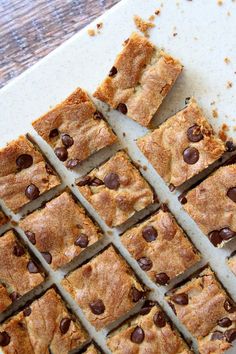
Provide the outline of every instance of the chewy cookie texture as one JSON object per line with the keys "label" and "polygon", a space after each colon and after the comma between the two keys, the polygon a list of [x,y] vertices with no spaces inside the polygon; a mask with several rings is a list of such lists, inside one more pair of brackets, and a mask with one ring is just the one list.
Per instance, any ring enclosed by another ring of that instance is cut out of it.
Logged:
{"label": "chewy cookie texture", "polygon": [[62,194],[48,202],[44,207],[34,212],[21,221],[20,220],[20,225],[31,242],[40,252],[53,269],[56,269],[64,265],[80,254],[85,249],[97,241],[102,235],[99,229],[86,214],[84,209],[78,204],[70,193],[66,191],[62,193]]}
{"label": "chewy cookie texture", "polygon": [[217,354],[224,353],[227,349],[231,347],[231,343],[236,339],[236,305],[229,297],[213,273],[210,268],[205,268],[195,277],[181,286],[176,288],[169,293],[166,299],[168,300],[173,310],[181,321],[198,341],[199,349],[200,354],[207,354],[212,353]]}
{"label": "chewy cookie texture", "polygon": [[32,260],[25,247],[20,242],[15,235],[13,231],[9,231],[0,237],[0,313],[6,310],[12,303],[44,281],[44,276],[41,272],[37,264]]}
{"label": "chewy cookie texture", "polygon": [[206,234],[214,246],[221,246],[229,240],[236,237],[236,164],[227,165],[220,168],[196,187],[189,191],[182,199],[183,207],[190,215],[198,225],[202,231]]}
{"label": "chewy cookie texture", "polygon": [[129,354],[133,353],[142,354],[188,354],[193,353],[188,347],[187,345],[177,332],[167,320],[164,313],[156,303],[151,301],[146,301],[140,312],[140,314],[127,321],[120,327],[110,334],[107,341],[107,344],[113,354]]}
{"label": "chewy cookie texture", "polygon": [[200,260],[200,256],[180,227],[178,225],[174,218],[168,210],[165,210],[165,204],[162,211],[161,209],[155,214],[143,222],[125,232],[121,238],[123,244],[137,261],[139,265],[148,275],[153,281],[159,285],[166,285],[171,280],[188,269]]}
{"label": "chewy cookie texture", "polygon": [[60,184],[60,181],[56,173],[48,163],[47,163],[42,155],[26,137],[22,136],[16,140],[11,142],[4,148],[0,149],[0,198],[5,202],[6,206],[14,212],[18,212],[24,205],[35,199],[45,192],[46,192]]}
{"label": "chewy cookie texture", "polygon": [[142,138],[138,139],[137,144],[139,148],[150,162],[161,177],[170,185],[176,187],[182,184],[186,181],[206,168],[222,156],[225,151],[225,145],[214,133],[212,128],[194,99],[192,99],[187,107],[177,113],[152,132]]}
{"label": "chewy cookie texture", "polygon": [[106,78],[98,88],[94,94],[95,97],[105,102],[112,107],[136,121],[144,126],[148,125],[182,70],[182,64],[167,54],[157,48],[146,38],[134,32],[125,43],[122,51],[117,57],[114,64]]}
{"label": "chewy cookie texture", "polygon": [[95,327],[98,330],[113,322],[133,308],[138,301],[144,296],[144,289],[135,276],[132,270],[121,256],[112,245],[101,253],[94,257],[87,263],[78,268],[67,276],[62,282],[62,284],[82,309],[88,319]]}
{"label": "chewy cookie texture", "polygon": [[234,251],[232,255],[231,253],[231,255],[227,261],[227,263],[232,272],[236,275],[236,251]]}
{"label": "chewy cookie texture", "polygon": [[117,226],[122,224],[136,212],[141,210],[155,201],[153,192],[151,188],[141,175],[140,173],[132,163],[127,154],[123,151],[119,151],[105,163],[99,167],[93,170],[86,176],[78,181],[77,184],[82,195],[91,203],[93,207],[104,220],[108,226]]}
{"label": "chewy cookie texture", "polygon": [[81,162],[97,151],[116,142],[117,138],[103,118],[103,115],[98,111],[86,92],[79,88],[70,95],[67,99],[43,116],[32,123],[33,127],[44,140],[53,148],[56,155],[60,161],[63,161],[67,168],[72,169],[76,167]]}
{"label": "chewy cookie texture", "polygon": [[54,353],[67,354],[73,350],[80,348],[82,344],[86,342],[87,338],[87,335],[81,326],[68,311],[61,298],[54,289],[49,289],[43,296],[36,300],[22,311],[5,322],[0,327],[0,346],[4,354],[20,353],[24,354],[28,354],[32,353],[36,354],[49,353]]}

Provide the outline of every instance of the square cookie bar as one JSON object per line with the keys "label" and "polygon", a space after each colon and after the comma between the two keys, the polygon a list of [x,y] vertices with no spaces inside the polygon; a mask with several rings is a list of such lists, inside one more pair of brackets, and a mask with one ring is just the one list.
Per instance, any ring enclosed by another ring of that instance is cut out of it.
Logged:
{"label": "square cookie bar", "polygon": [[107,344],[113,354],[119,354],[130,353],[149,354],[188,354],[193,353],[178,333],[169,322],[166,317],[165,314],[156,303],[148,300],[145,303],[139,314],[128,320],[109,335],[107,340]]}
{"label": "square cookie bar", "polygon": [[225,145],[214,133],[212,128],[206,119],[202,111],[193,98],[187,107],[177,113],[152,132],[142,138],[138,139],[137,144],[139,148],[152,165],[157,172],[165,181],[165,182],[173,187],[177,187],[206,168],[222,156],[225,151]]}
{"label": "square cookie bar", "polygon": [[159,285],[165,285],[171,280],[188,269],[200,260],[200,256],[183,231],[178,225],[176,221],[169,211],[164,206],[162,211],[161,209],[155,214],[143,222],[125,232],[121,238],[123,244],[137,261],[140,267],[145,271],[151,279]]}
{"label": "square cookie bar", "polygon": [[6,224],[9,220],[8,218],[2,210],[0,207],[0,227]]}
{"label": "square cookie bar", "polygon": [[62,194],[48,202],[43,208],[37,210],[22,220],[19,224],[31,242],[40,252],[53,269],[56,269],[64,265],[80,254],[85,249],[97,241],[102,235],[99,229],[86,214],[84,209],[77,203],[71,193],[65,191]]}
{"label": "square cookie bar", "polygon": [[61,298],[54,289],[49,289],[45,294],[33,302],[21,312],[10,318],[0,326],[0,346],[4,354],[20,353],[25,354],[31,354],[54,353],[67,354],[76,349],[80,348],[82,344],[84,344],[88,338],[80,323],[76,321],[74,317],[67,309]]}
{"label": "square cookie bar", "polygon": [[0,198],[2,198],[8,208],[17,213],[24,205],[35,199],[45,192],[50,190],[60,184],[60,180],[56,173],[32,143],[24,136],[20,136],[17,140],[11,142],[4,148],[0,149]]}
{"label": "square cookie bar", "polygon": [[132,270],[126,262],[116,250],[113,246],[109,247],[93,258],[87,263],[78,268],[67,276],[62,282],[62,284],[82,309],[88,319],[95,327],[98,330],[106,326],[116,320],[134,307],[137,302],[144,296],[144,289],[135,276]]}
{"label": "square cookie bar", "polygon": [[214,246],[222,246],[226,242],[236,236],[236,164],[232,164],[220,168],[197,186],[188,192],[182,199],[183,206],[200,228],[208,237]]}
{"label": "square cookie bar", "polygon": [[151,188],[141,175],[140,173],[132,163],[127,154],[123,151],[119,151],[105,163],[99,167],[91,171],[88,175],[77,181],[77,184],[81,193],[91,204],[108,226],[116,226],[120,225],[130,218],[134,214],[154,202],[154,194]]}
{"label": "square cookie bar", "polygon": [[210,268],[205,268],[197,275],[182,285],[172,290],[166,298],[179,319],[198,340],[199,350],[200,354],[207,354],[212,353],[217,354],[224,353],[227,349],[231,347],[231,343],[236,339],[236,305],[230,298],[219,282]]}
{"label": "square cookie bar", "polygon": [[105,102],[112,107],[136,121],[144,126],[148,125],[164,99],[172,87],[182,70],[182,66],[180,62],[154,46],[147,38],[136,33],[133,33],[128,40],[125,41],[123,50],[117,57],[114,64],[109,73],[109,74],[98,88],[94,94],[95,97]]}
{"label": "square cookie bar", "polygon": [[234,251],[229,258],[228,257],[227,263],[231,271],[236,275],[236,251]]}
{"label": "square cookie bar", "polygon": [[38,133],[54,150],[55,154],[61,162],[62,160],[67,168],[73,169],[81,162],[97,151],[116,142],[117,138],[111,129],[105,121],[102,114],[98,111],[86,92],[79,88],[70,95],[67,99],[43,116],[32,123],[33,127]]}
{"label": "square cookie bar", "polygon": [[15,235],[13,231],[9,231],[0,237],[0,313],[6,310],[13,302],[17,300],[23,295],[27,293],[44,281],[44,276],[37,265],[34,260],[32,260],[25,247],[20,242]]}

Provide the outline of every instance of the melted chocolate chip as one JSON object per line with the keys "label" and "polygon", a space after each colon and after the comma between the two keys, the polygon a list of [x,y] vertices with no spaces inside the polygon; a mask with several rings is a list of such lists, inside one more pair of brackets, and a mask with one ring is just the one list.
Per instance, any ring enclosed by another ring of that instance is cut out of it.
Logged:
{"label": "melted chocolate chip", "polygon": [[154,302],[150,300],[146,300],[144,304],[139,313],[140,315],[144,315],[148,314],[151,310],[152,308],[155,304]]}
{"label": "melted chocolate chip", "polygon": [[219,231],[215,230],[211,232],[208,236],[209,239],[212,244],[216,247],[223,241],[221,236],[220,235]]}
{"label": "melted chocolate chip", "polygon": [[41,254],[45,260],[48,264],[51,264],[52,260],[52,255],[48,252],[41,252]]}
{"label": "melted chocolate chip", "polygon": [[232,152],[236,150],[236,145],[231,141],[227,141],[226,143],[226,147],[228,152]]}
{"label": "melted chocolate chip", "polygon": [[74,143],[74,139],[68,134],[62,134],[61,138],[63,145],[67,148],[71,147]]}
{"label": "melted chocolate chip", "polygon": [[174,304],[172,302],[168,301],[168,303],[171,308],[175,314],[176,316],[177,314]]}
{"label": "melted chocolate chip", "polygon": [[81,179],[81,180],[77,182],[77,185],[80,187],[84,186],[89,185],[91,181],[91,177],[89,176],[85,176],[85,177]]}
{"label": "melted chocolate chip", "polygon": [[92,186],[99,186],[104,184],[102,180],[96,177],[94,178],[91,180],[90,179],[89,185]]}
{"label": "melted chocolate chip", "polygon": [[53,138],[59,135],[59,132],[57,128],[53,129],[52,129],[49,134],[49,137],[52,138]]}
{"label": "melted chocolate chip", "polygon": [[168,284],[168,283],[170,279],[168,275],[165,273],[163,272],[155,275],[156,281],[159,285],[164,285]]}
{"label": "melted chocolate chip", "polygon": [[223,327],[227,327],[231,326],[232,322],[228,317],[225,317],[221,319],[217,322],[219,326]]}
{"label": "melted chocolate chip", "polygon": [[30,167],[33,163],[33,159],[31,155],[27,154],[23,154],[19,156],[16,160],[16,165],[21,169],[25,169]]}
{"label": "melted chocolate chip", "polygon": [[117,70],[115,66],[113,66],[110,71],[109,74],[110,77],[112,77],[116,75],[117,74]]}
{"label": "melted chocolate chip", "polygon": [[102,113],[98,111],[97,110],[94,114],[94,117],[97,119],[103,119],[104,117]]}
{"label": "melted chocolate chip", "polygon": [[109,173],[109,174],[105,176],[104,181],[105,186],[110,189],[115,190],[117,190],[118,189],[120,185],[120,181],[119,176],[115,173]]}
{"label": "melted chocolate chip", "polygon": [[189,141],[194,142],[198,142],[204,138],[203,134],[201,133],[201,129],[199,125],[195,124],[194,125],[190,127],[187,131],[187,136],[189,140]]}
{"label": "melted chocolate chip", "polygon": [[20,294],[16,292],[12,292],[10,295],[10,297],[12,301],[13,302],[17,301],[21,296]]}
{"label": "melted chocolate chip", "polygon": [[40,193],[39,189],[33,184],[30,184],[30,185],[26,187],[25,192],[26,197],[30,200],[32,201],[33,200],[39,197]]}
{"label": "melted chocolate chip", "polygon": [[78,159],[71,159],[67,161],[66,166],[68,169],[72,169],[78,166],[80,162]]}
{"label": "melted chocolate chip", "polygon": [[236,340],[236,330],[235,328],[231,328],[233,329],[226,330],[224,334],[227,341],[231,343],[235,340]]}
{"label": "melted chocolate chip", "polygon": [[39,273],[39,270],[36,264],[35,264],[31,259],[28,263],[27,267],[29,272],[32,273]]}
{"label": "melted chocolate chip", "polygon": [[78,246],[82,248],[86,248],[87,247],[89,243],[88,236],[85,234],[81,233],[75,241],[74,243],[76,247],[77,246]]}
{"label": "melted chocolate chip", "polygon": [[138,290],[134,287],[132,287],[131,290],[131,294],[133,302],[138,302],[143,296],[143,292],[142,292]]}
{"label": "melted chocolate chip", "polygon": [[94,301],[89,304],[90,308],[93,313],[93,314],[98,315],[102,314],[103,312],[104,314],[105,308],[104,304],[102,300],[99,299]]}
{"label": "melted chocolate chip", "polygon": [[8,345],[10,342],[10,337],[6,331],[2,331],[4,332],[0,332],[0,346],[4,347]]}
{"label": "melted chocolate chip", "polygon": [[232,201],[236,203],[236,187],[233,187],[229,189],[227,193],[227,195]]}
{"label": "melted chocolate chip", "polygon": [[174,302],[179,305],[187,305],[188,303],[188,294],[184,293],[180,293],[182,294],[177,294],[172,296],[171,300]]}
{"label": "melted chocolate chip", "polygon": [[132,333],[131,336],[131,340],[133,343],[140,344],[143,342],[145,335],[143,330],[140,326],[136,326],[136,327]]}
{"label": "melted chocolate chip", "polygon": [[236,236],[236,233],[229,228],[227,227],[222,229],[221,229],[219,233],[221,238],[224,240],[228,240],[235,236]]}
{"label": "melted chocolate chip", "polygon": [[56,155],[60,161],[66,161],[68,157],[68,153],[66,148],[64,147],[59,147],[54,150],[54,151]]}
{"label": "melted chocolate chip", "polygon": [[24,316],[26,317],[30,316],[30,315],[32,311],[30,307],[28,307],[24,309],[23,312]]}
{"label": "melted chocolate chip", "polygon": [[224,338],[224,334],[220,331],[214,331],[212,334],[211,339],[212,341],[217,340],[223,340]]}
{"label": "melted chocolate chip", "polygon": [[158,313],[157,311],[153,317],[153,320],[156,326],[160,328],[164,327],[166,325],[166,321],[164,313],[162,311],[158,311]]}
{"label": "melted chocolate chip", "polygon": [[60,323],[60,330],[62,334],[66,334],[68,331],[70,326],[71,320],[70,318],[63,318]]}
{"label": "melted chocolate chip", "polygon": [[14,245],[13,249],[13,253],[16,257],[20,257],[25,254],[25,250],[24,249],[21,245],[17,244],[15,245]]}
{"label": "melted chocolate chip", "polygon": [[169,209],[167,204],[166,203],[162,203],[160,206],[160,209],[164,212],[169,212]]}
{"label": "melted chocolate chip", "polygon": [[185,193],[181,193],[183,194],[180,194],[178,198],[179,202],[183,205],[187,203],[187,199]]}
{"label": "melted chocolate chip", "polygon": [[147,271],[151,269],[153,264],[151,260],[149,258],[145,257],[141,257],[141,258],[137,260],[138,263],[142,270]]}
{"label": "melted chocolate chip", "polygon": [[183,153],[183,158],[186,163],[191,165],[196,163],[199,159],[199,152],[196,148],[192,147],[188,147],[190,148],[185,149]]}
{"label": "melted chocolate chip", "polygon": [[172,192],[175,191],[176,187],[171,183],[172,184],[168,184],[170,185],[168,186],[170,191]]}
{"label": "melted chocolate chip", "polygon": [[227,299],[226,301],[225,299],[224,306],[225,310],[230,313],[232,313],[236,311],[236,309],[235,305],[231,300]]}
{"label": "melted chocolate chip", "polygon": [[53,169],[50,165],[51,164],[46,163],[45,165],[46,171],[49,175],[55,175],[55,173]]}
{"label": "melted chocolate chip", "polygon": [[157,236],[157,232],[155,228],[152,226],[147,226],[142,229],[142,235],[144,239],[148,242],[152,242],[156,240]]}
{"label": "melted chocolate chip", "polygon": [[125,115],[125,113],[126,115],[128,110],[126,104],[122,103],[119,103],[117,107],[117,110],[123,114]]}
{"label": "melted chocolate chip", "polygon": [[34,246],[36,243],[35,233],[34,233],[30,231],[25,231],[25,234],[29,240]]}

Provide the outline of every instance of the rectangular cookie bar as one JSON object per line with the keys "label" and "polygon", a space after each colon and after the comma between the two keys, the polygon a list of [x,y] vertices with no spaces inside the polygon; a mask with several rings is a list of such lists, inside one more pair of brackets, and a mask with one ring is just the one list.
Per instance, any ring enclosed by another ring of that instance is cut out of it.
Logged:
{"label": "rectangular cookie bar", "polygon": [[200,354],[207,354],[211,353],[218,354],[223,353],[232,346],[232,342],[236,339],[236,306],[232,299],[230,299],[228,295],[219,282],[211,269],[207,267],[198,274],[184,284],[176,288],[169,292],[166,298],[179,319],[193,335],[198,340],[199,350]]}
{"label": "rectangular cookie bar", "polygon": [[7,232],[2,236],[0,238],[0,313],[6,310],[13,302],[17,300],[23,295],[27,293],[44,281],[44,275],[34,260],[32,260],[26,249],[17,238],[12,230]]}
{"label": "rectangular cookie bar", "polygon": [[55,154],[61,162],[62,160],[68,169],[73,169],[81,162],[86,159],[94,153],[105,147],[110,145],[117,141],[117,139],[115,135],[104,119],[103,115],[99,112],[86,92],[80,88],[77,88],[67,99],[43,116],[32,123],[33,127],[37,132],[54,150]]}
{"label": "rectangular cookie bar", "polygon": [[0,207],[0,227],[6,224],[9,220],[8,218],[2,210]]}
{"label": "rectangular cookie bar", "polygon": [[4,148],[0,149],[0,198],[2,198],[8,208],[15,212],[19,212],[20,208],[27,204],[31,201],[60,184],[60,179],[56,173],[44,158],[43,156],[29,140],[25,136],[21,136],[16,140],[11,142]]}
{"label": "rectangular cookie bar", "polygon": [[123,50],[117,57],[113,66],[108,75],[98,88],[94,94],[95,97],[105,102],[113,108],[118,110],[139,123],[144,126],[148,125],[164,99],[174,84],[182,69],[181,63],[153,45],[148,39],[137,33],[133,33],[127,41],[125,41]]}
{"label": "rectangular cookie bar", "polygon": [[45,294],[33,302],[21,312],[10,318],[0,326],[0,347],[4,354],[11,354],[15,353],[30,354],[54,353],[67,354],[73,350],[78,349],[85,343],[88,337],[81,325],[67,309],[61,298],[54,289],[49,289]]}
{"label": "rectangular cookie bar", "polygon": [[225,145],[214,133],[212,128],[194,99],[192,99],[186,108],[180,111],[170,118],[159,127],[142,138],[138,139],[137,144],[139,148],[152,165],[157,172],[165,181],[169,185],[176,187],[180,185],[206,168],[222,156],[225,151]]}
{"label": "rectangular cookie bar", "polygon": [[126,262],[116,250],[113,246],[110,246],[85,264],[81,266],[67,276],[62,282],[62,284],[82,309],[88,319],[97,330],[102,328],[113,322],[133,308],[138,301],[144,296],[144,289],[135,276],[132,270]]}
{"label": "rectangular cookie bar", "polygon": [[185,271],[195,264],[200,260],[200,256],[187,237],[182,229],[178,225],[176,221],[169,211],[164,206],[162,211],[161,209],[156,213],[143,222],[131,228],[122,235],[121,240],[123,244],[137,261],[139,265],[148,275],[153,281],[159,285],[166,285],[171,280]]}
{"label": "rectangular cookie bar", "polygon": [[40,252],[53,269],[56,269],[64,265],[80,254],[85,249],[97,241],[102,235],[99,229],[86,214],[84,209],[77,203],[71,193],[65,191],[62,194],[48,202],[44,207],[32,213],[22,220],[21,220],[19,224],[31,242]]}
{"label": "rectangular cookie bar", "polygon": [[228,257],[227,263],[231,271],[236,275],[236,251],[234,251],[229,258]]}
{"label": "rectangular cookie bar", "polygon": [[188,192],[182,200],[183,206],[200,228],[208,237],[214,246],[222,246],[226,242],[236,236],[236,164],[222,166],[215,172],[197,186]]}
{"label": "rectangular cookie bar", "polygon": [[77,181],[77,185],[82,194],[91,204],[108,226],[116,226],[120,225],[130,218],[134,214],[154,202],[154,195],[152,190],[148,183],[144,179],[136,168],[132,163],[127,154],[123,151],[119,151],[105,163],[99,167],[91,171],[88,175]]}
{"label": "rectangular cookie bar", "polygon": [[108,336],[107,344],[113,354],[119,354],[134,353],[145,354],[189,354],[193,353],[188,347],[185,342],[167,319],[164,312],[160,308],[157,303],[147,300],[144,304],[139,314],[124,322],[124,324],[119,327]]}

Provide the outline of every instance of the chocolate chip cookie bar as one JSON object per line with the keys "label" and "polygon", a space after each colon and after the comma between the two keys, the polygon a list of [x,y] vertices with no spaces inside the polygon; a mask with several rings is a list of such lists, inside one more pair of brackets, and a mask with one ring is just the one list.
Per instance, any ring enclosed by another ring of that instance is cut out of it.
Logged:
{"label": "chocolate chip cookie bar", "polygon": [[110,71],[109,74],[95,92],[94,96],[136,121],[142,125],[147,127],[163,100],[171,89],[182,70],[182,66],[180,62],[156,47],[146,38],[134,32],[127,41],[125,41],[123,50],[117,57],[113,66]]}
{"label": "chocolate chip cookie bar", "polygon": [[154,194],[151,188],[131,162],[127,154],[123,151],[119,151],[103,165],[93,170],[86,176],[78,181],[77,184],[81,193],[91,204],[108,226],[117,226],[122,224],[134,214],[154,202]]}
{"label": "chocolate chip cookie bar", "polygon": [[161,126],[142,138],[138,139],[137,144],[139,148],[152,165],[159,175],[164,179],[166,183],[173,187],[177,187],[206,168],[222,156],[225,151],[225,145],[214,133],[212,128],[206,119],[202,111],[193,98],[189,103],[187,107],[177,113],[166,121]]}
{"label": "chocolate chip cookie bar", "polygon": [[221,166],[219,169],[197,186],[188,192],[182,200],[183,206],[200,228],[208,237],[211,242],[214,246],[222,246],[229,240],[236,237],[236,164]]}
{"label": "chocolate chip cookie bar", "polygon": [[32,143],[24,136],[20,136],[17,140],[11,142],[4,148],[0,149],[0,198],[2,198],[8,208],[17,213],[22,207],[38,197],[45,192],[50,190],[60,184],[60,179],[56,173]]}
{"label": "chocolate chip cookie bar", "polygon": [[85,160],[91,155],[101,149],[114,143],[117,139],[115,135],[104,119],[103,115],[98,111],[86,92],[79,88],[70,95],[67,99],[43,116],[32,123],[33,127],[37,132],[54,150],[55,154],[61,162],[62,160],[68,169],[73,169],[81,162]]}
{"label": "chocolate chip cookie bar", "polygon": [[143,297],[145,293],[143,287],[137,279],[131,269],[126,262],[116,250],[113,246],[109,247],[93,258],[87,263],[78,268],[67,276],[62,282],[62,284],[82,309],[88,319],[92,324],[98,330],[106,326],[116,320],[134,307],[137,302]]}
{"label": "chocolate chip cookie bar", "polygon": [[217,354],[224,353],[227,349],[231,347],[232,343],[236,338],[236,305],[228,295],[219,282],[210,268],[205,268],[196,276],[181,286],[174,289],[168,294],[167,298],[173,310],[181,321],[198,341],[199,349],[200,354],[207,354],[212,353]]}
{"label": "chocolate chip cookie bar", "polygon": [[8,218],[2,210],[0,207],[0,227],[4,225],[8,222],[9,219]]}
{"label": "chocolate chip cookie bar", "polygon": [[44,281],[44,276],[37,265],[34,260],[32,260],[26,249],[17,238],[12,230],[7,232],[2,236],[0,238],[0,313],[6,310],[13,302],[17,300],[23,295],[27,293]]}
{"label": "chocolate chip cookie bar", "polygon": [[32,213],[22,220],[19,224],[31,242],[40,252],[53,269],[56,269],[64,265],[80,254],[85,249],[96,242],[102,235],[99,229],[86,214],[84,209],[76,202],[74,197],[69,192],[65,191],[62,194],[48,202],[44,207]]}
{"label": "chocolate chip cookie bar", "polygon": [[188,354],[193,353],[178,333],[169,322],[166,317],[165,314],[155,302],[150,301],[146,301],[139,314],[127,321],[120,327],[110,334],[107,340],[107,343],[112,353],[117,354],[132,353],[147,354]]}
{"label": "chocolate chip cookie bar", "polygon": [[236,251],[234,251],[231,255],[227,261],[227,263],[232,272],[236,275]]}
{"label": "chocolate chip cookie bar", "polygon": [[0,346],[4,354],[19,353],[26,354],[35,353],[33,354],[54,353],[67,354],[73,350],[80,348],[83,343],[85,343],[88,337],[81,325],[75,320],[73,315],[70,314],[61,298],[54,289],[49,289],[43,296],[36,300],[22,311],[5,322],[0,327]]}
{"label": "chocolate chip cookie bar", "polygon": [[139,265],[148,275],[153,281],[159,285],[166,285],[171,280],[188,269],[200,260],[200,256],[195,249],[182,230],[178,225],[176,221],[169,211],[164,208],[143,222],[125,232],[121,238],[123,244],[137,261]]}

